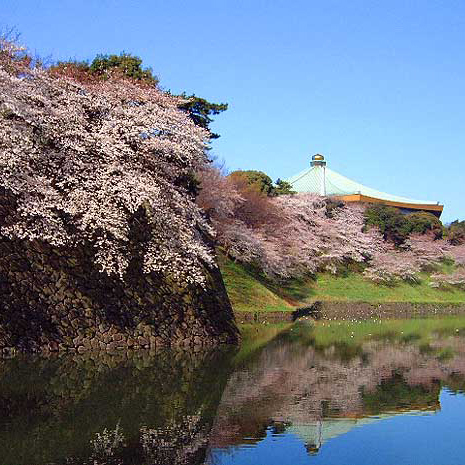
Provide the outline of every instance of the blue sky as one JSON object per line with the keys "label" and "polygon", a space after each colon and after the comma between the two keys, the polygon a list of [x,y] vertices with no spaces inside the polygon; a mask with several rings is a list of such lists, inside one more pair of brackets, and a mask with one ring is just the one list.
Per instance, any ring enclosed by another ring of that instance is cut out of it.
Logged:
{"label": "blue sky", "polygon": [[214,152],[231,169],[257,169],[267,172],[273,179],[288,177],[306,168],[311,155],[318,152],[326,155],[329,167],[368,186],[394,194],[445,203],[443,220],[465,219],[465,2],[452,0],[390,1],[230,0],[187,1],[127,0],[1,0],[0,25],[16,27],[24,43],[42,56],[50,56],[54,59],[91,59],[98,53],[130,52],[141,56],[160,78],[162,86],[175,92],[195,93],[212,101],[229,103],[229,110],[216,118],[212,129],[223,136],[214,143]]}

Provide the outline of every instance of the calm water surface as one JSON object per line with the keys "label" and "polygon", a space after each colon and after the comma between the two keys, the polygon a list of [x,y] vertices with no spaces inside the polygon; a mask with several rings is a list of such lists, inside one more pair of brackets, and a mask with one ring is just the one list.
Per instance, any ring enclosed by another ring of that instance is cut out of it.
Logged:
{"label": "calm water surface", "polygon": [[378,464],[465,465],[465,317],[438,319],[359,323],[326,323],[244,327],[244,341],[241,349],[225,348],[194,353],[173,352],[102,355],[93,354],[47,358],[20,357],[0,361],[0,465],[62,465],[241,464]]}

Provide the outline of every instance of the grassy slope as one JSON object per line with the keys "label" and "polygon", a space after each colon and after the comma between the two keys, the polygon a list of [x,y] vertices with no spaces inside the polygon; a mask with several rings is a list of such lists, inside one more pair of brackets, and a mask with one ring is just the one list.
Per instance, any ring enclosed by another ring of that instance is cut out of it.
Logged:
{"label": "grassy slope", "polygon": [[295,306],[288,302],[281,296],[269,285],[264,282],[260,281],[256,275],[238,264],[224,258],[220,256],[220,267],[229,297],[233,306],[236,311],[266,311],[293,310]]}
{"label": "grassy slope", "polygon": [[454,289],[442,290],[434,289],[429,286],[429,276],[425,273],[421,275],[421,283],[414,285],[406,283],[401,283],[396,286],[392,287],[378,285],[363,278],[361,274],[351,273],[346,276],[340,277],[327,274],[319,274],[316,279],[296,280],[280,286],[269,281],[242,266],[221,256],[220,266],[232,305],[236,311],[291,311],[295,308],[317,300],[336,301],[393,302],[442,303],[456,303],[465,302],[465,291]]}
{"label": "grassy slope", "polygon": [[457,289],[440,290],[429,287],[430,277],[426,274],[421,274],[421,284],[411,284],[403,282],[393,287],[378,285],[363,278],[361,274],[352,273],[345,277],[338,277],[330,275],[319,275],[316,283],[310,288],[314,293],[314,298],[318,300],[347,301],[386,302],[417,302],[421,303],[432,302],[465,302],[465,292]]}

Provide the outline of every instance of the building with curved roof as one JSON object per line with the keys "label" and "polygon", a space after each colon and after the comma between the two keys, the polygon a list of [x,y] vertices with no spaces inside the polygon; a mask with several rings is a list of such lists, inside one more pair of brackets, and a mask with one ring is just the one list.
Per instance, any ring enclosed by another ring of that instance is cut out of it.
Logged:
{"label": "building with curved roof", "polygon": [[433,214],[439,218],[443,210],[443,206],[439,202],[424,200],[419,200],[393,195],[365,186],[342,175],[328,168],[324,155],[317,154],[312,157],[311,167],[285,180],[292,186],[292,188],[295,192],[302,193],[313,193],[325,196],[334,196],[346,202],[373,203],[377,203],[395,207],[406,213],[421,211],[425,211]]}

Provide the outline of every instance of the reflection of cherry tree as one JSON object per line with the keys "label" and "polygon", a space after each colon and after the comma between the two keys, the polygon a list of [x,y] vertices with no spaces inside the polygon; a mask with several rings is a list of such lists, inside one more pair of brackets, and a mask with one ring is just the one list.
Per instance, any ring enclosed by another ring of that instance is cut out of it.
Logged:
{"label": "reflection of cherry tree", "polygon": [[453,354],[448,360],[437,355],[444,347],[444,343],[437,341],[431,344],[428,352],[415,345],[386,343],[373,341],[353,350],[331,346],[318,351],[314,348],[280,343],[272,344],[262,352],[256,362],[237,371],[232,375],[224,392],[212,432],[211,447],[222,447],[242,443],[246,438],[261,437],[268,426],[275,424],[314,424],[327,417],[356,418],[370,414],[372,407],[366,404],[366,398],[375,398],[380,387],[387,382],[402,382],[412,390],[415,386],[425,396],[424,405],[420,396],[413,396],[412,400],[392,398],[390,404],[383,404],[382,398],[376,406],[380,412],[401,409],[429,409],[438,407],[439,381],[447,381],[453,375],[465,376],[465,350],[462,338],[456,338],[452,341],[447,341],[448,346],[452,344]]}
{"label": "reflection of cherry tree", "polygon": [[146,461],[147,465],[184,465],[202,463],[205,457],[205,453],[208,437],[202,424],[200,415],[183,417],[181,421],[167,426],[163,428],[151,429],[144,427],[141,430],[141,442],[144,458]]}
{"label": "reflection of cherry tree", "polygon": [[118,456],[123,448],[125,439],[119,423],[115,426],[115,429],[111,430],[105,428],[102,432],[97,432],[94,439],[91,442],[93,451],[91,460],[93,465],[121,465],[121,462]]}
{"label": "reflection of cherry tree", "polygon": [[204,463],[208,439],[208,435],[202,421],[201,415],[186,415],[179,420],[162,427],[152,429],[144,426],[140,430],[140,438],[139,445],[132,444],[129,451],[125,442],[124,432],[118,423],[114,429],[105,429],[101,432],[97,432],[91,442],[92,452],[89,459],[76,459],[69,456],[66,461],[67,465],[122,465],[126,464],[125,457],[131,457],[131,464],[136,458],[146,465],[199,465]]}

